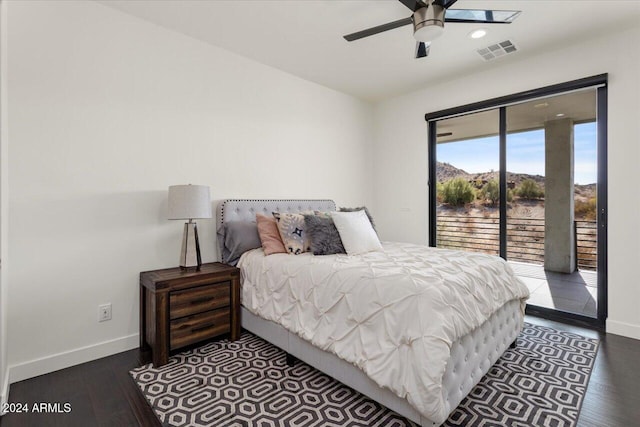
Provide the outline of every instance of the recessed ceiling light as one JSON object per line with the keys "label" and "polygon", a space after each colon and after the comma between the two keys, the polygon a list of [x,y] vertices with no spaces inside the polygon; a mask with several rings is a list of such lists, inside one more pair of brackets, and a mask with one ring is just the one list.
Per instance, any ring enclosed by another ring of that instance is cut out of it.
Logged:
{"label": "recessed ceiling light", "polygon": [[555,117],[562,117],[566,115],[563,113],[559,113],[555,115],[557,116]]}
{"label": "recessed ceiling light", "polygon": [[487,33],[487,31],[488,30],[480,28],[482,29],[477,29],[469,33],[468,36],[469,37],[473,39],[478,39],[484,37]]}
{"label": "recessed ceiling light", "polygon": [[546,102],[542,102],[544,103],[535,104],[534,107],[535,108],[545,108],[549,106],[550,105]]}

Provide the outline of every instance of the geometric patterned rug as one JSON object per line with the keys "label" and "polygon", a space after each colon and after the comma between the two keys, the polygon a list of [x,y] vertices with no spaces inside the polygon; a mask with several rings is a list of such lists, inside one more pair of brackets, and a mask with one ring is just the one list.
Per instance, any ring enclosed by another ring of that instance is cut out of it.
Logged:
{"label": "geometric patterned rug", "polygon": [[577,422],[579,413],[597,352],[598,340],[546,327],[525,323],[524,328],[517,340],[517,348],[507,350],[452,414],[444,425],[449,426],[504,426],[519,427],[542,426],[574,426]]}
{"label": "geometric patterned rug", "polygon": [[[156,369],[147,364],[129,372],[164,426],[297,426],[301,427],[330,426],[414,426],[413,423],[328,376],[299,361],[292,368],[286,365],[284,351],[245,331],[237,341],[220,340],[171,357],[168,364]],[[572,427],[576,424],[597,351],[598,341],[546,327],[526,323],[514,350],[509,348],[442,426]]]}

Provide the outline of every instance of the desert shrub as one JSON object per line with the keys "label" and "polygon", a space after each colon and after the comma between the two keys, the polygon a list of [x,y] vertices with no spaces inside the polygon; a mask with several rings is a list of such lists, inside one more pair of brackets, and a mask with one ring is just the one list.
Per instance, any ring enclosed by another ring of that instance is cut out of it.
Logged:
{"label": "desert shrub", "polygon": [[544,192],[540,186],[534,180],[528,179],[524,179],[521,183],[516,190],[516,194],[520,197],[524,199],[536,199],[544,197]]}
{"label": "desert shrub", "polygon": [[500,196],[499,183],[495,180],[490,180],[483,186],[480,192],[480,199],[490,202],[494,206],[498,201],[499,203]]}
{"label": "desert shrub", "polygon": [[464,204],[472,202],[476,198],[475,190],[471,184],[465,179],[458,177],[459,178],[454,178],[444,183],[441,188],[442,202],[455,206],[465,205]]}
{"label": "desert shrub", "polygon": [[586,201],[582,201],[578,200],[575,201],[574,211],[577,218],[581,218],[585,220],[596,220],[597,216],[597,201],[594,196]]}
{"label": "desert shrub", "polygon": [[[500,201],[500,191],[499,184],[497,180],[490,180],[484,185],[480,191],[479,196],[481,200],[490,202],[493,206]],[[510,188],[507,191],[507,201],[510,202],[513,200],[513,192]]]}

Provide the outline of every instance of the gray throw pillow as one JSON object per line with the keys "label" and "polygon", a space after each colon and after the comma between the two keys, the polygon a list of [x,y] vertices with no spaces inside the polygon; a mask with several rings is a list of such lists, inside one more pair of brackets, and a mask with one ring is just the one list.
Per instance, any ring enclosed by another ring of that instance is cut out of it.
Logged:
{"label": "gray throw pillow", "polygon": [[314,255],[321,255],[344,254],[346,253],[338,231],[331,217],[312,215],[304,215],[305,229],[310,241],[310,249]]}
{"label": "gray throw pillow", "polygon": [[366,215],[371,223],[372,226],[374,230],[377,234],[377,232],[373,218],[366,206],[361,206],[363,207],[349,208],[343,207],[339,208],[340,213],[341,212],[353,212],[357,211],[364,210]]}
{"label": "gray throw pillow", "polygon": [[224,224],[217,232],[218,237],[223,244],[221,258],[223,263],[235,266],[244,252],[261,247],[261,243],[257,228],[256,222],[240,221],[231,221]]}

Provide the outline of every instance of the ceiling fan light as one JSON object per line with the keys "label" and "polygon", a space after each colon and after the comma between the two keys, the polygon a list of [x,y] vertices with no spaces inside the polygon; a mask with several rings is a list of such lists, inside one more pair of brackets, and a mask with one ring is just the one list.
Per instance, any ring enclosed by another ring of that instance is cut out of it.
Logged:
{"label": "ceiling fan light", "polygon": [[441,36],[444,30],[445,7],[432,4],[416,10],[413,15],[414,37],[418,42],[429,42]]}
{"label": "ceiling fan light", "polygon": [[432,41],[441,36],[444,31],[444,27],[443,23],[439,23],[436,21],[432,21],[432,22],[415,29],[414,34],[414,38],[418,41],[423,42],[427,42]]}

